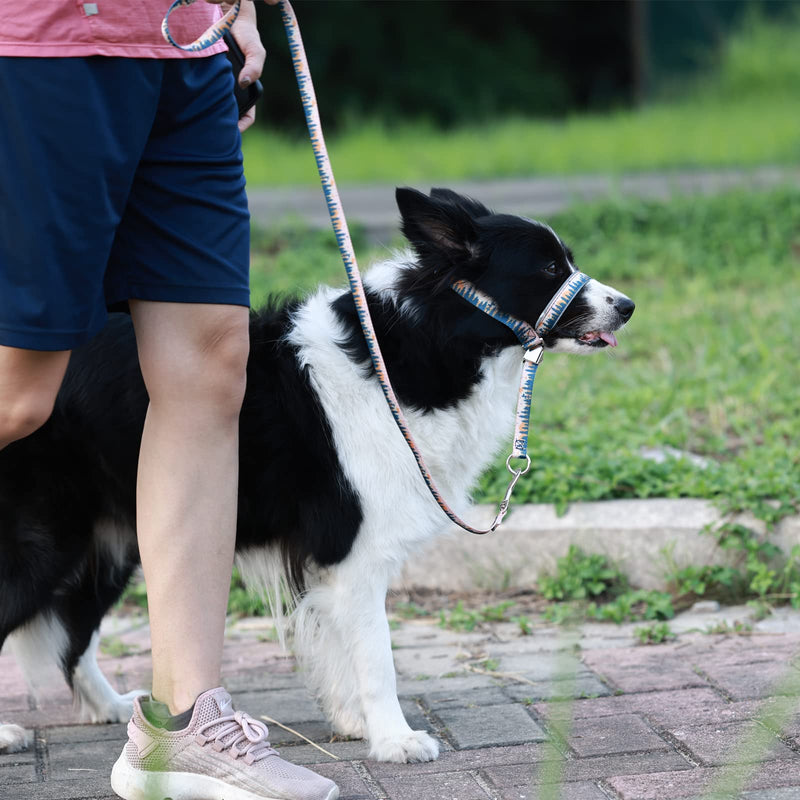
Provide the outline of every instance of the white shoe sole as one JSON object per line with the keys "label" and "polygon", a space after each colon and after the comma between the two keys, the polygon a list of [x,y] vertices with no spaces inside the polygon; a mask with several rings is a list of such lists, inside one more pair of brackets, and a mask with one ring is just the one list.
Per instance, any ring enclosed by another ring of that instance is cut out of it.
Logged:
{"label": "white shoe sole", "polygon": [[[127,761],[123,752],[113,766],[111,776],[111,786],[115,793],[125,800],[286,800],[286,798],[269,797],[232,786],[217,778],[193,773],[168,772],[160,773],[134,769]],[[337,800],[340,791],[335,785],[323,800]]]}

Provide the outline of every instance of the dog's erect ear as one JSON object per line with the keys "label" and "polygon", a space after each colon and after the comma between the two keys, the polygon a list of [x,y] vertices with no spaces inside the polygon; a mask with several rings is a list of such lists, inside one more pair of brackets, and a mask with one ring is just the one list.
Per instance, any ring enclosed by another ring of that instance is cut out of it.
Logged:
{"label": "dog's erect ear", "polygon": [[488,208],[478,201],[445,188],[433,188],[431,191],[431,197],[438,199],[445,200],[461,208],[474,219],[490,215],[491,211]]}
{"label": "dog's erect ear", "polygon": [[411,188],[396,188],[396,199],[402,218],[402,231],[408,240],[423,258],[431,256],[446,259],[451,262],[471,257],[477,233],[472,206],[481,206],[448,190],[434,190],[432,197]]}

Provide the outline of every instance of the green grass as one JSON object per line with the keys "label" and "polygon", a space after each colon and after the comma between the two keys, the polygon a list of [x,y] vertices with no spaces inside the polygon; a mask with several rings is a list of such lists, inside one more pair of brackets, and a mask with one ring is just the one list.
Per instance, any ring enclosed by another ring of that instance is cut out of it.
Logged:
{"label": "green grass", "polygon": [[[767,163],[797,164],[800,159],[800,127],[796,122],[800,101],[800,23],[779,25],[751,19],[743,30],[729,38],[716,63],[705,78],[678,97],[633,110],[622,110],[609,114],[579,114],[559,120],[514,119],[444,131],[422,124],[388,127],[376,120],[363,120],[329,141],[332,162],[339,182],[431,183],[463,179],[596,172],[616,172],[693,167],[750,166]],[[246,172],[250,185],[314,184],[318,179],[309,143],[259,129],[244,136]]]}
{"label": "green grass", "polygon": [[[515,501],[555,503],[561,510],[572,501],[638,497],[709,497],[730,508],[751,508],[762,517],[773,518],[792,509],[800,496],[800,427],[796,420],[800,305],[800,190],[787,188],[763,193],[734,193],[716,197],[677,198],[665,204],[617,199],[577,208],[548,220],[575,251],[578,265],[589,274],[628,293],[638,306],[615,351],[584,357],[547,355],[536,378],[530,446],[534,469],[516,486]],[[293,283],[309,289],[318,279],[344,283],[343,270],[329,234],[294,229],[261,234],[263,248],[254,252],[253,283],[256,297]],[[683,459],[670,459],[660,465],[642,458],[639,448],[665,446],[700,454],[712,461],[704,470]],[[507,483],[503,457],[483,478],[476,494],[477,501],[498,501]],[[361,245],[360,262],[366,263],[369,255]]]}
{"label": "green grass", "polygon": [[[443,132],[417,125],[388,129],[374,120],[333,139],[328,148],[337,179],[341,183],[387,182],[393,184],[429,185],[454,180],[603,172],[618,173],[658,169],[748,167],[769,163],[796,164],[800,158],[800,126],[796,125],[800,94],[778,98],[751,98],[744,101],[691,101],[605,115],[580,115],[561,120],[504,119],[496,124]],[[318,180],[310,145],[306,140],[293,141],[275,134],[257,130],[245,137],[245,164],[249,186],[317,184]]]}

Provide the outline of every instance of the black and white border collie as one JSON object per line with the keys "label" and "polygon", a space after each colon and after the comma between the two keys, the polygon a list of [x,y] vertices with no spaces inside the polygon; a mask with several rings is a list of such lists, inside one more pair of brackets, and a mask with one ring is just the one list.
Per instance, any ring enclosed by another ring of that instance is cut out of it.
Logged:
{"label": "black and white border collie", "polygon": [[[248,384],[242,412],[237,561],[249,585],[274,594],[287,589],[295,604],[290,620],[295,650],[309,683],[337,734],[370,739],[372,758],[402,762],[434,760],[439,745],[427,732],[411,730],[398,703],[385,601],[388,585],[409,555],[448,527],[448,520],[432,499],[393,420],[371,366],[350,294],[325,286],[309,297],[252,313]],[[139,445],[148,399],[139,369],[133,329],[128,316],[118,314],[94,340],[74,353],[51,419],[37,433],[0,451],[0,646],[8,636],[21,667],[31,681],[43,660],[57,664],[71,687],[81,719],[98,722],[128,720],[132,696],[118,696],[97,667],[96,656],[100,619],[120,596],[138,562],[135,528],[135,486]],[[471,281],[510,315],[533,323],[573,268],[571,252],[548,226],[516,216],[494,214],[478,202],[443,189],[429,196],[408,188],[396,191],[403,231],[412,248],[372,267],[366,281],[370,309],[392,382],[423,454],[441,490],[459,515],[468,511],[470,487],[511,437],[522,352],[512,332],[462,300],[449,286],[458,278]],[[631,315],[634,303],[615,290],[591,279],[544,342],[547,350],[583,354],[616,343],[613,334]],[[18,726],[0,725],[0,752],[24,748],[25,734]]]}

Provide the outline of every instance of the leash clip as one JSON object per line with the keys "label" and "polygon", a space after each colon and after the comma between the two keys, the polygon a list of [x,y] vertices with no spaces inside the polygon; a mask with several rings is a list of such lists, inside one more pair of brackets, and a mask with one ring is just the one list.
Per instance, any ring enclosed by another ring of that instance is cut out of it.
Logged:
{"label": "leash clip", "polygon": [[499,505],[498,512],[491,526],[492,531],[496,530],[501,524],[508,512],[513,491],[520,477],[529,471],[531,464],[530,456],[525,455],[526,463],[524,468],[515,469],[511,467],[510,462],[511,458],[518,457],[511,453],[506,460],[506,465],[507,469],[513,476]]}

